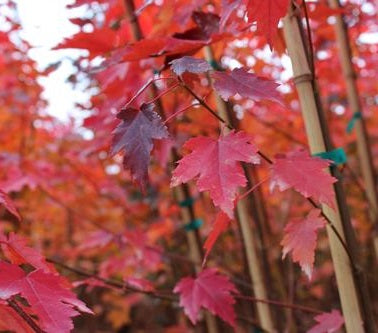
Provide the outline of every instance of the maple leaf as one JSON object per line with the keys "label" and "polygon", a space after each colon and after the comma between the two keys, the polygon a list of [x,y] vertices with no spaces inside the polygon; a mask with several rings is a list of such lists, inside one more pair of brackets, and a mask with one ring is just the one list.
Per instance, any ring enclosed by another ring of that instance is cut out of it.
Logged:
{"label": "maple leaf", "polygon": [[47,332],[58,333],[65,333],[73,329],[72,319],[70,318],[80,314],[73,308],[76,308],[82,312],[93,313],[84,303],[77,299],[74,293],[67,289],[65,281],[60,276],[44,272],[40,269],[34,271],[26,275],[22,269],[15,265],[4,262],[0,262],[0,298],[6,300],[15,295],[19,294],[26,299],[35,314],[38,316],[41,327]]}
{"label": "maple leaf", "polygon": [[234,199],[235,199],[238,186],[246,186],[246,179],[240,164],[237,161],[241,161],[256,164],[260,162],[256,147],[251,142],[251,137],[246,133],[241,131],[237,132],[231,131],[228,135],[219,137],[218,140],[202,136],[190,139],[185,143],[184,148],[193,151],[180,160],[176,169],[174,170],[171,182],[171,186],[176,186],[181,183],[185,183],[199,175],[197,185],[199,191],[209,191],[212,199],[215,205],[220,207],[230,218],[233,218]]}
{"label": "maple leaf", "polygon": [[113,132],[113,138],[111,150],[111,154],[113,155],[123,150],[124,154],[123,164],[125,169],[129,169],[134,180],[144,189],[148,180],[148,167],[150,159],[150,154],[153,147],[153,139],[160,139],[167,138],[169,134],[166,127],[163,124],[159,115],[154,110],[154,104],[142,104],[140,110],[130,107],[122,110],[117,116],[122,121]]}
{"label": "maple leaf", "polygon": [[205,38],[209,39],[214,34],[218,33],[219,31],[219,25],[220,19],[218,15],[211,13],[207,13],[199,11],[194,11],[192,14],[192,18],[205,37]]}
{"label": "maple leaf", "polygon": [[213,223],[212,229],[203,246],[206,251],[204,257],[203,261],[203,265],[204,265],[206,261],[209,254],[218,238],[228,227],[231,221],[229,217],[224,212],[220,211],[217,215],[214,222]]}
{"label": "maple leaf", "polygon": [[280,19],[285,16],[288,10],[290,0],[249,0],[248,3],[247,10],[250,21],[257,21],[257,30],[266,37],[269,45],[272,49],[273,40],[277,33],[278,23]]}
{"label": "maple leaf", "polygon": [[343,317],[338,310],[333,310],[329,313],[323,313],[313,318],[319,323],[306,332],[309,333],[331,333],[336,331],[340,329],[344,323],[344,319]]}
{"label": "maple leaf", "polygon": [[321,211],[318,209],[313,209],[305,219],[298,219],[290,221],[284,229],[284,237],[280,244],[283,246],[283,259],[292,250],[292,257],[294,262],[298,262],[309,279],[311,279],[313,267],[317,236],[317,231],[325,226],[326,222],[324,218],[319,216]]}
{"label": "maple leaf", "polygon": [[13,202],[5,192],[0,189],[0,204],[3,204],[7,210],[15,216],[19,220],[21,220],[21,217],[18,212]]}
{"label": "maple leaf", "polygon": [[36,268],[42,269],[46,271],[51,271],[52,267],[46,262],[44,257],[36,250],[32,248],[27,246],[27,242],[25,238],[19,236],[13,233],[10,233],[7,238],[4,234],[0,234],[0,241],[1,247],[4,253],[5,257],[13,263],[18,265],[21,264],[29,264]]}
{"label": "maple leaf", "polygon": [[197,59],[189,56],[185,56],[179,59],[176,59],[170,62],[171,66],[171,68],[175,73],[177,75],[181,75],[186,72],[195,73],[197,74],[206,72],[211,70],[212,69],[210,65],[207,61],[201,59]]}
{"label": "maple leaf", "polygon": [[338,181],[324,170],[331,164],[331,162],[317,157],[312,157],[305,151],[301,150],[284,154],[277,155],[275,160],[271,168],[272,172],[272,179],[271,186],[273,187],[277,185],[281,191],[285,190],[292,187],[306,198],[312,197],[322,203],[332,206],[334,205],[334,198],[332,184]]}
{"label": "maple leaf", "polygon": [[242,2],[242,0],[222,0],[221,5],[221,13],[220,28],[223,29],[227,22],[232,12],[240,6]]}
{"label": "maple leaf", "polygon": [[236,287],[230,282],[228,278],[217,273],[216,269],[207,269],[200,272],[196,278],[188,277],[182,278],[174,288],[174,293],[180,293],[180,304],[184,309],[184,311],[194,325],[198,320],[199,312],[201,307],[205,308],[215,315],[217,315],[232,326],[235,327],[235,313],[233,307],[235,301],[231,294],[232,293],[238,293]]}
{"label": "maple leaf", "polygon": [[227,101],[232,96],[238,94],[243,97],[252,99],[258,101],[264,99],[282,103],[281,97],[276,89],[279,85],[273,81],[260,77],[252,73],[249,73],[247,69],[243,68],[236,68],[229,73],[216,71],[211,74],[214,81],[214,87],[220,96]]}

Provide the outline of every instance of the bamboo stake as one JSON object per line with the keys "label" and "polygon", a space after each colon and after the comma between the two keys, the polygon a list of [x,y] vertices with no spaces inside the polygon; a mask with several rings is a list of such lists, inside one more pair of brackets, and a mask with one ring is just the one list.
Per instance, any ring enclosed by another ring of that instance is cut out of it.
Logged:
{"label": "bamboo stake", "polygon": [[[196,273],[200,272],[203,255],[198,230],[186,230],[186,236],[191,258],[195,263],[194,266]],[[126,15],[131,27],[133,38],[137,41],[143,39],[143,34],[138,19],[135,14],[135,7],[134,0],[125,0]],[[174,193],[179,202],[185,201],[191,198],[189,189],[186,185],[182,184],[175,188]],[[207,332],[212,333],[218,333],[217,323],[215,318],[210,312],[205,312],[205,317]],[[190,204],[188,207],[181,207],[180,213],[185,223],[189,223],[195,220],[195,216],[193,208]],[[160,97],[156,102],[161,115],[164,115],[163,108]],[[174,161],[178,160],[178,154],[173,150],[169,160]],[[152,83],[153,95],[158,96],[156,86]]]}
{"label": "bamboo stake", "polygon": [[[257,298],[266,299],[268,298],[268,293],[266,287],[266,280],[262,269],[261,256],[258,250],[261,247],[258,243],[258,237],[254,235],[251,228],[252,223],[248,208],[248,198],[243,199],[238,201],[236,209],[237,211],[237,218],[240,225],[244,243],[248,266],[249,273],[254,293]],[[270,309],[268,304],[261,303],[257,303],[256,306],[259,320],[262,328],[269,332],[274,332],[275,328]],[[226,103],[216,94],[216,102],[218,113],[228,124],[232,124],[232,114],[230,113]],[[205,56],[208,62],[212,64],[215,60],[212,50],[209,46],[205,46]],[[225,127],[225,131],[229,131],[229,129]]]}
{"label": "bamboo stake", "polygon": [[[351,47],[349,41],[347,27],[342,14],[337,14],[335,26],[337,43],[338,45],[341,65],[346,84],[347,97],[350,108],[354,114],[358,113],[355,123],[356,130],[357,146],[360,166],[365,185],[367,199],[368,199],[370,219],[373,225],[373,239],[376,259],[378,259],[378,196],[377,196],[375,175],[371,151],[365,122],[363,116],[356,80],[356,74],[352,62],[352,56]],[[330,7],[337,9],[342,9],[339,0],[328,0]]]}
{"label": "bamboo stake", "polygon": [[[323,133],[317,98],[314,91],[313,78],[306,52],[306,48],[302,38],[300,21],[291,7],[284,21],[284,33],[288,51],[291,59],[294,75],[294,80],[298,93],[310,148],[313,154],[326,151],[326,142]],[[342,309],[344,315],[347,332],[353,333],[364,332],[362,316],[362,312],[360,307],[358,293],[354,279],[353,272],[349,258],[341,243],[328,224],[327,230],[339,293]],[[322,210],[328,217],[347,245],[343,222],[341,219],[340,207],[334,191],[336,206],[334,209],[326,205],[322,205]]]}

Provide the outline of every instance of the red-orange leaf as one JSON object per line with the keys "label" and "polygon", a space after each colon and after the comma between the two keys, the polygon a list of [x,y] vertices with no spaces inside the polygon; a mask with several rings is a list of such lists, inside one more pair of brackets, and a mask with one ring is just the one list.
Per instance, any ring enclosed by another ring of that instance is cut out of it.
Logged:
{"label": "red-orange leaf", "polygon": [[269,44],[272,49],[273,40],[277,33],[278,23],[280,19],[286,15],[289,5],[290,0],[249,0],[247,8],[249,19],[251,21],[257,21],[257,30],[266,37]]}
{"label": "red-orange leaf", "polygon": [[228,135],[219,137],[218,140],[207,137],[198,137],[191,139],[186,142],[184,147],[191,150],[192,152],[180,160],[178,167],[174,170],[172,179],[171,186],[176,186],[181,183],[185,183],[199,175],[197,185],[199,191],[209,191],[214,204],[220,207],[231,219],[233,216],[234,200],[235,200],[238,186],[246,186],[246,179],[239,161],[258,164],[260,160],[255,146],[251,142],[251,137],[246,133],[241,131],[237,132],[231,131]]}
{"label": "red-orange leaf", "polygon": [[13,202],[8,196],[7,194],[0,189],[0,204],[4,205],[7,210],[15,216],[16,216],[18,220],[21,220],[21,217],[18,212]]}
{"label": "red-orange leaf", "polygon": [[260,77],[252,73],[249,73],[247,69],[243,68],[235,68],[231,73],[215,71],[211,75],[214,80],[214,87],[220,96],[226,101],[231,97],[237,94],[243,97],[259,101],[264,99],[282,103],[281,97],[276,89],[279,85],[273,81]]}
{"label": "red-orange leaf", "polygon": [[343,317],[338,310],[333,310],[329,313],[323,313],[313,318],[318,322],[318,323],[310,329],[307,333],[330,333],[338,331],[341,328],[344,323],[344,319]]}
{"label": "red-orange leaf", "polygon": [[205,263],[209,254],[218,238],[228,227],[231,221],[229,217],[222,211],[220,211],[217,215],[214,222],[213,223],[212,229],[205,242],[204,246],[203,246],[206,251],[204,258],[203,263]]}
{"label": "red-orange leaf", "polygon": [[283,258],[290,252],[292,251],[292,257],[294,262],[298,262],[303,270],[310,279],[312,274],[314,259],[314,254],[316,246],[317,235],[317,231],[325,226],[326,222],[323,217],[319,217],[320,211],[319,209],[313,209],[305,219],[296,219],[288,223],[284,230],[285,234],[281,244],[283,247]]}
{"label": "red-orange leaf", "polygon": [[324,170],[330,165],[330,161],[316,157],[312,157],[305,151],[295,151],[287,154],[277,155],[273,165],[272,166],[272,187],[277,185],[281,191],[285,190],[292,187],[306,198],[312,197],[322,203],[332,206],[334,205],[334,200],[332,184],[338,180],[333,177]]}
{"label": "red-orange leaf", "polygon": [[140,108],[140,110],[130,107],[122,110],[117,116],[122,121],[113,132],[113,139],[111,153],[113,155],[124,150],[124,156],[123,163],[125,168],[129,169],[134,180],[144,189],[148,180],[148,167],[150,159],[150,154],[153,147],[153,139],[160,139],[167,138],[169,134],[166,128],[163,124],[159,115],[154,110],[154,104],[143,104]]}
{"label": "red-orange leaf", "polygon": [[187,277],[183,278],[174,288],[174,292],[180,294],[180,304],[184,309],[184,311],[194,325],[197,322],[199,314],[200,308],[204,307],[215,315],[217,315],[232,326],[235,326],[235,313],[233,307],[235,301],[231,294],[238,292],[235,286],[230,282],[228,278],[217,273],[216,269],[207,269],[198,274],[197,278]]}
{"label": "red-orange leaf", "polygon": [[36,268],[42,269],[46,271],[51,271],[51,268],[45,260],[45,258],[36,250],[32,248],[27,246],[27,242],[25,238],[19,236],[13,233],[10,233],[7,238],[4,234],[0,234],[0,244],[6,258],[15,264],[29,264]]}

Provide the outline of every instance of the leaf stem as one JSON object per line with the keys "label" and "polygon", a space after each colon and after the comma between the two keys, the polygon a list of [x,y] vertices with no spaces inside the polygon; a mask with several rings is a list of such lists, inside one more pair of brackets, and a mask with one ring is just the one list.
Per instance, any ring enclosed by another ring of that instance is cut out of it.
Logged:
{"label": "leaf stem", "polygon": [[12,298],[7,301],[7,302],[10,307],[21,317],[23,318],[23,319],[29,326],[34,332],[39,333],[46,333],[45,331],[41,329],[31,316],[24,311],[13,298]]}
{"label": "leaf stem", "polygon": [[249,296],[239,295],[238,294],[233,296],[236,298],[248,300],[250,301],[264,303],[278,306],[288,308],[300,310],[306,312],[314,313],[319,314],[323,312],[319,310],[314,308],[300,305],[287,303],[279,301],[262,299],[257,298]]}
{"label": "leaf stem", "polygon": [[226,126],[227,126],[230,130],[235,129],[229,124],[221,117],[206,103],[204,99],[203,99],[199,96],[188,86],[185,83],[180,77],[179,79],[183,88],[189,92],[201,105],[215,117]]}
{"label": "leaf stem", "polygon": [[163,123],[164,124],[165,124],[171,120],[176,117],[180,114],[184,112],[193,107],[198,106],[201,104],[199,103],[195,103],[190,105],[189,105],[186,107],[174,113],[167,118],[166,119]]}
{"label": "leaf stem", "polygon": [[[142,289],[132,287],[124,283],[110,279],[103,278],[94,273],[89,272],[78,268],[72,267],[54,259],[50,258],[46,260],[63,268],[79,275],[84,276],[88,278],[93,278],[105,284],[113,287],[120,290],[126,290],[126,291],[142,293],[152,297],[173,302],[177,302],[178,298],[174,295],[170,293],[159,293],[151,291],[146,291]],[[243,295],[235,294],[235,298],[243,299],[248,300],[254,302],[259,302],[288,308],[297,309],[306,312],[316,313],[318,314],[323,312],[314,308],[313,308],[295,304],[285,303],[280,301],[265,299],[261,299]],[[45,333],[40,331],[37,333]]]}
{"label": "leaf stem", "polygon": [[107,285],[118,289],[123,290],[142,293],[159,299],[173,301],[178,301],[175,297],[152,291],[148,291],[130,286],[125,283],[121,282],[111,279],[104,278],[97,275],[96,273],[85,271],[79,268],[72,267],[66,264],[51,258],[47,258],[46,260],[51,263],[55,264],[65,269],[82,276],[95,279]]}
{"label": "leaf stem", "polygon": [[177,82],[170,87],[165,90],[158,95],[156,96],[151,100],[147,102],[147,104],[152,103],[159,99],[173,90],[179,86],[181,85]]}

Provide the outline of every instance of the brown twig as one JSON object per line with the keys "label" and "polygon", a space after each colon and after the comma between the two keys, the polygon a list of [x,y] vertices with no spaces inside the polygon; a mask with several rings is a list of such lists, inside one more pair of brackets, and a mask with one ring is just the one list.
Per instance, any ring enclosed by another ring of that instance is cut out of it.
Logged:
{"label": "brown twig", "polygon": [[18,304],[13,298],[12,298],[7,301],[7,302],[10,307],[21,317],[23,318],[23,319],[29,326],[34,332],[39,333],[46,333],[45,331],[41,329],[38,325],[33,319],[33,318],[26,313]]}

